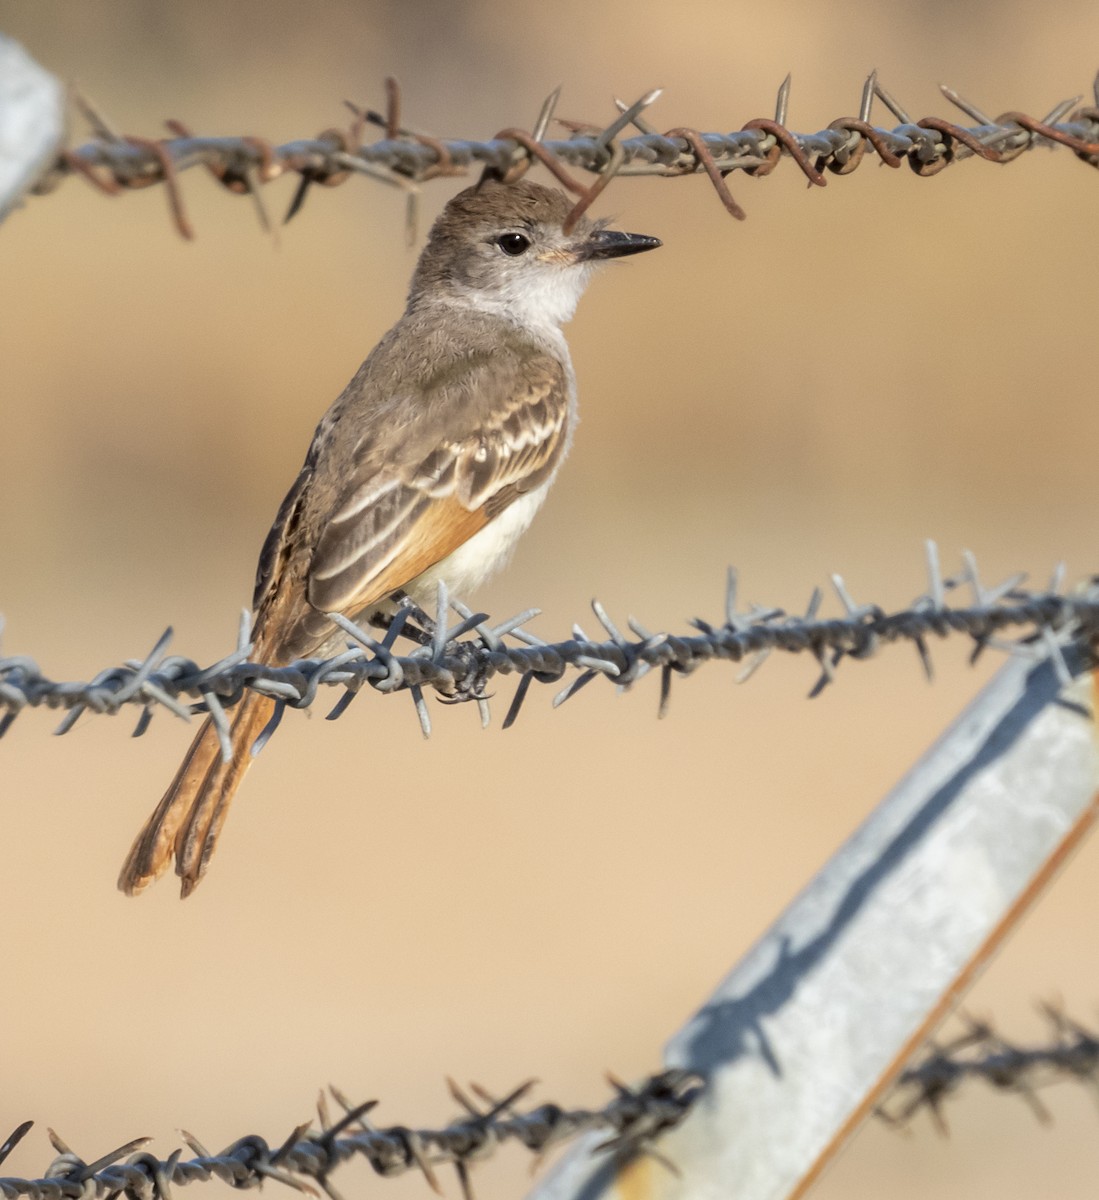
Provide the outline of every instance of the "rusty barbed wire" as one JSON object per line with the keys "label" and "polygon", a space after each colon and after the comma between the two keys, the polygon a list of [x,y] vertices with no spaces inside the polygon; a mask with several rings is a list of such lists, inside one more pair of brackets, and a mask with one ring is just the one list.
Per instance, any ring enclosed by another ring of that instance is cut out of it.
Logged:
{"label": "rusty barbed wire", "polygon": [[877,1114],[889,1124],[906,1128],[919,1113],[926,1111],[941,1134],[948,1132],[943,1110],[944,1102],[964,1086],[978,1079],[998,1090],[1021,1096],[1038,1119],[1047,1124],[1051,1118],[1036,1091],[1055,1082],[1070,1080],[1086,1084],[1099,1094],[1099,1035],[1066,1015],[1057,1005],[1043,1004],[1040,1009],[1051,1027],[1051,1039],[1047,1044],[1025,1048],[1007,1041],[988,1021],[962,1017],[968,1028],[943,1046],[930,1041],[917,1062],[903,1071]]}
{"label": "rusty barbed wire", "polygon": [[[239,1138],[219,1153],[210,1154],[196,1138],[181,1129],[180,1135],[195,1157],[184,1160],[180,1148],[163,1160],[142,1149],[150,1139],[140,1137],[90,1162],[73,1152],[52,1129],[48,1133],[57,1155],[40,1178],[0,1177],[0,1195],[6,1200],[89,1200],[124,1195],[131,1200],[171,1200],[173,1187],[217,1178],[238,1188],[256,1187],[270,1179],[315,1197],[321,1188],[332,1200],[342,1200],[329,1175],[352,1158],[365,1158],[380,1177],[392,1177],[418,1169],[436,1194],[442,1194],[435,1168],[446,1164],[454,1167],[466,1200],[471,1198],[471,1166],[493,1156],[505,1143],[516,1142],[540,1158],[550,1149],[587,1131],[608,1134],[595,1149],[626,1158],[647,1152],[669,1165],[651,1143],[680,1122],[705,1089],[701,1077],[686,1070],[667,1070],[632,1088],[607,1075],[615,1095],[600,1109],[568,1109],[548,1102],[522,1112],[516,1107],[528,1094],[536,1081],[526,1082],[499,1099],[476,1084],[469,1088],[475,1099],[449,1080],[450,1094],[464,1112],[444,1128],[416,1129],[401,1125],[379,1128],[368,1118],[378,1101],[354,1105],[334,1086],[329,1096],[344,1112],[333,1121],[329,1113],[329,1098],[322,1092],[317,1102],[317,1129],[311,1120],[295,1128],[277,1148],[255,1134]],[[0,1147],[0,1165],[33,1126],[29,1121],[20,1125]]]}
{"label": "rusty barbed wire", "polygon": [[[558,119],[570,137],[546,140],[561,89],[548,96],[530,133],[510,126],[488,140],[438,138],[402,125],[400,91],[394,79],[386,79],[387,106],[384,114],[346,101],[352,124],[279,145],[257,136],[216,137],[197,135],[177,119],[166,122],[173,138],[155,139],[121,134],[87,100],[75,97],[96,136],[84,145],[62,151],[32,191],[43,195],[68,176],[79,176],[106,196],[163,183],[176,229],[185,239],[194,236],[179,185],[179,173],[202,165],[226,191],[252,197],[265,230],[271,227],[261,195],[261,186],[290,173],[300,179],[286,219],[298,212],[312,185],[338,186],[358,173],[402,189],[409,193],[409,225],[414,227],[417,186],[433,177],[465,175],[475,168],[512,180],[538,161],[578,200],[569,221],[574,223],[615,175],[675,176],[704,173],[729,213],[740,220],[746,215],[725,184],[727,175],[738,169],[760,177],[771,173],[784,157],[794,162],[813,186],[826,186],[825,173],[850,175],[870,153],[894,169],[906,162],[916,174],[928,177],[969,156],[1004,165],[1035,146],[1065,146],[1089,166],[1099,166],[1099,75],[1093,84],[1093,105],[1080,106],[1081,95],[1059,102],[1041,120],[1015,110],[992,117],[945,85],[942,94],[976,123],[965,127],[936,116],[914,120],[872,73],[863,85],[857,116],[837,118],[815,133],[796,133],[787,126],[791,77],[779,87],[774,118],[757,118],[730,132],[703,132],[680,125],[661,133],[642,116],[662,93],[655,88],[630,105],[616,99],[618,116],[608,124]],[[875,99],[881,102],[899,124],[889,129],[870,122]],[[368,125],[382,129],[382,138],[371,144],[362,143]],[[571,174],[569,167],[597,175],[589,186]],[[632,126],[635,136],[619,136]]]}
{"label": "rusty barbed wire", "polygon": [[[436,620],[405,601],[379,641],[341,614],[329,616],[348,636],[348,649],[330,658],[302,660],[280,667],[250,661],[249,614],[242,614],[236,651],[208,667],[166,652],[173,632],[167,629],[147,657],[104,670],[86,682],[53,682],[26,656],[0,657],[0,737],[28,707],[67,710],[56,733],[66,734],[84,712],[117,714],[129,705],[142,708],[134,736],[143,734],[158,707],[187,719],[195,712],[210,712],[229,754],[229,723],[224,711],[250,689],[277,700],[275,715],[254,746],[256,753],[273,734],[287,708],[307,708],[317,701],[321,686],[345,689],[327,719],[339,717],[365,685],[380,693],[409,692],[426,737],[432,728],[424,691],[431,687],[444,703],[476,702],[484,725],[490,721],[488,683],[501,674],[520,677],[502,727],[507,728],[516,720],[532,683],[558,684],[568,672],[577,673],[554,698],[555,708],[598,677],[627,689],[655,668],[660,670],[660,716],[667,710],[673,675],[687,676],[704,663],[720,660],[744,664],[736,681],[748,680],[773,651],[812,656],[820,673],[809,694],[814,697],[833,681],[840,662],[871,658],[884,644],[911,643],[928,678],[933,677],[928,638],[962,635],[973,641],[972,660],[989,648],[1049,657],[1063,684],[1073,677],[1062,649],[1069,641],[1082,654],[1099,632],[1099,579],[1091,578],[1072,593],[1063,590],[1065,570],[1059,565],[1045,590],[1027,591],[1021,572],[992,587],[982,583],[975,557],[965,553],[963,571],[944,579],[934,542],[925,545],[929,589],[905,609],[889,613],[876,604],[857,604],[838,575],[831,580],[845,615],[818,617],[824,593],[815,587],[803,616],[753,604],[739,611],[737,572],[728,571],[723,620],[717,624],[694,618],[690,634],[652,633],[631,616],[626,623],[634,638],[627,638],[597,600],[591,606],[607,637],[595,640],[574,624],[571,639],[550,644],[524,627],[540,610],[528,610],[496,625],[452,599],[440,585]],[[969,591],[969,603],[952,608],[946,597],[960,588]],[[407,654],[394,650],[398,637],[415,645]]]}

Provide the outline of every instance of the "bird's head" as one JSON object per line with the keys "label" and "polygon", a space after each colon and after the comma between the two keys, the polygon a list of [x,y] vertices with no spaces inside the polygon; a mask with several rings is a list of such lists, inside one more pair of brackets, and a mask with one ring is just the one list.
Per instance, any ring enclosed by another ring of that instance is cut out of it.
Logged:
{"label": "bird's head", "polygon": [[526,180],[508,184],[489,178],[453,197],[433,226],[411,283],[410,307],[425,302],[456,303],[509,316],[527,325],[559,326],[571,318],[579,298],[597,266],[609,260],[659,247],[661,242],[653,237],[608,229],[607,222],[580,218],[567,233],[564,224],[575,202],[563,193]]}

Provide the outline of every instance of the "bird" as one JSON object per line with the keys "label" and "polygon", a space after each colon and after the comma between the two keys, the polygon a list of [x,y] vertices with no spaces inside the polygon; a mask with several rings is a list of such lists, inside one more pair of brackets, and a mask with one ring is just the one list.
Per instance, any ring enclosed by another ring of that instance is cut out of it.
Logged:
{"label": "bird", "polygon": [[[502,565],[539,508],[570,447],[577,418],[576,380],[562,329],[599,265],[658,247],[659,238],[613,230],[606,220],[572,219],[573,201],[564,193],[524,178],[510,183],[488,175],[450,200],[432,227],[413,273],[404,314],[372,351],[317,426],[300,472],[284,498],[260,553],[253,596],[252,655],[270,666],[339,652],[346,637],[327,614],[385,620],[401,595],[418,604],[431,598],[442,579],[452,594],[464,595]],[[252,760],[256,740],[275,713],[274,699],[248,689],[232,711],[228,734],[233,754],[225,762],[217,729],[207,717],[163,797],[137,836],[121,870],[117,886],[129,896],[142,892],[174,862],[184,899],[205,874],[234,795]]]}

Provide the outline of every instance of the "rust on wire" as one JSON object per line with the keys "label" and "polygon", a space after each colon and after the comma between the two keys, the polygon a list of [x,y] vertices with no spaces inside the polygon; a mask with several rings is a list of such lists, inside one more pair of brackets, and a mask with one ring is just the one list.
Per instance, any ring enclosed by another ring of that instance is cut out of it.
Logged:
{"label": "rust on wire", "polygon": [[567,235],[573,231],[577,223],[619,171],[624,161],[624,155],[619,144],[614,141],[611,148],[611,155],[606,167],[596,178],[591,186],[583,190],[577,202],[567,215],[563,225],[563,232]]}
{"label": "rust on wire", "polygon": [[1015,124],[1032,133],[1068,147],[1095,165],[1094,159],[1099,155],[1099,140],[1084,139],[1045,123],[1019,111],[1009,111],[999,117],[997,123],[1002,125]]}
{"label": "rust on wire", "polygon": [[[261,192],[255,181],[267,183],[282,173],[275,163],[273,146],[264,139],[245,135],[241,139],[242,144],[259,155],[259,162],[254,172],[249,164],[241,160],[234,162],[209,162],[204,164],[212,178],[227,191],[237,195],[248,195],[252,198],[261,226],[265,232],[272,232],[272,227]],[[169,131],[181,138],[194,138],[193,130],[177,119],[168,119],[165,124]]]}
{"label": "rust on wire", "polygon": [[[417,170],[414,175],[415,182],[422,182],[441,176],[465,175],[466,169],[454,162],[450,147],[444,140],[420,131],[411,130],[394,124],[395,116],[393,110],[384,115],[346,100],[345,104],[356,117],[352,130],[352,138],[356,145],[360,144],[366,124],[379,125],[386,130],[386,136],[388,140],[408,139],[432,152],[437,160]],[[399,98],[399,89],[395,80],[389,79],[386,84],[391,84],[395,95]]]}
{"label": "rust on wire", "polygon": [[510,183],[515,181],[523,175],[536,160],[546,167],[558,182],[574,195],[583,195],[585,187],[570,175],[563,164],[544,143],[537,140],[530,134],[518,128],[508,127],[498,132],[494,140],[501,141],[514,141],[520,149],[526,151],[525,155],[516,157],[511,166],[501,177],[504,182]]}
{"label": "rust on wire", "polygon": [[[619,116],[596,135],[596,144],[605,148],[608,153],[607,161],[591,186],[581,192],[580,197],[564,221],[563,229],[566,234],[570,233],[583,215],[621,169],[625,162],[625,154],[617,136],[626,125],[640,121],[642,112],[661,95],[663,89],[653,89],[629,106],[620,106]],[[536,136],[544,136],[545,128],[556,104],[557,96],[555,91],[545,102],[536,127]]]}
{"label": "rust on wire", "polygon": [[[229,190],[259,197],[259,187],[288,172],[300,176],[288,217],[299,210],[312,183],[337,186],[359,173],[406,189],[437,176],[467,175],[479,169],[506,179],[517,177],[539,162],[577,199],[574,222],[615,176],[705,174],[728,213],[741,220],[745,215],[724,180],[735,169],[765,177],[785,158],[791,159],[815,186],[824,186],[826,170],[840,176],[852,173],[872,154],[892,168],[906,160],[917,174],[928,177],[969,156],[1004,165],[1035,146],[1064,146],[1089,165],[1099,167],[1099,94],[1094,105],[1074,108],[1080,97],[1058,103],[1043,119],[1012,109],[994,120],[946,86],[943,95],[977,124],[966,127],[933,115],[914,120],[872,73],[863,85],[858,117],[838,118],[816,133],[796,134],[786,124],[790,90],[789,77],[779,90],[774,118],[756,118],[730,133],[706,132],[682,124],[660,134],[641,114],[660,94],[655,89],[630,106],[616,99],[617,119],[611,123],[559,120],[570,136],[556,140],[546,138],[558,92],[547,98],[532,133],[510,126],[488,141],[436,137],[403,126],[401,90],[393,78],[385,80],[385,113],[349,104],[354,119],[350,129],[334,129],[280,146],[255,136],[217,138],[196,136],[179,122],[168,123],[175,138],[162,140],[123,136],[83,98],[77,100],[95,136],[85,145],[63,150],[33,190],[44,195],[68,174],[80,177],[105,195],[161,183],[166,186],[173,223],[183,236],[192,236],[176,177],[186,168],[203,165]],[[875,101],[889,110],[899,124],[889,129],[871,120]],[[381,128],[381,141],[362,144],[367,124]],[[596,177],[591,186],[582,184],[573,171],[588,171]],[[638,132],[627,139],[619,136],[628,125]]]}
{"label": "rust on wire", "polygon": [[944,165],[954,160],[954,153],[951,142],[958,141],[973,153],[989,161],[1001,163],[1005,160],[1005,152],[987,144],[965,129],[956,124],[940,118],[923,118],[917,123],[922,127],[941,133],[946,141],[946,151],[944,157]]}
{"label": "rust on wire", "polygon": [[[102,194],[109,196],[117,196],[122,190],[122,186],[111,176],[101,178],[91,163],[69,150],[63,150],[59,159],[59,165],[66,167],[72,174],[77,174]],[[36,188],[36,194],[44,194],[55,187],[59,177],[55,175]]]}
{"label": "rust on wire", "polygon": [[[283,220],[284,224],[288,223],[302,208],[311,186],[317,183],[327,187],[332,187],[346,182],[351,176],[353,172],[346,167],[338,168],[329,160],[323,166],[311,166],[300,169],[300,181]],[[340,149],[345,153],[353,152],[355,143],[349,132],[339,129],[329,129],[318,135],[317,141]]]}
{"label": "rust on wire", "polygon": [[669,139],[680,138],[686,141],[695,159],[695,163],[684,168],[678,173],[692,173],[700,168],[704,170],[727,211],[738,220],[745,220],[747,215],[734,199],[725,183],[724,175],[718,168],[712,153],[706,144],[704,135],[696,130],[685,127],[678,127],[667,132],[664,137]]}
{"label": "rust on wire", "polygon": [[[1079,123],[1083,125],[1089,125],[1094,129],[1099,129],[1099,107],[1093,106],[1087,106],[1075,110],[1069,119],[1070,123]],[[1083,161],[1094,167],[1099,168],[1099,152],[1090,149],[1086,150],[1076,149],[1077,156]],[[1099,81],[1097,81],[1096,96],[1097,104],[1099,104]]]}
{"label": "rust on wire", "polygon": [[[214,180],[229,191],[239,195],[246,194],[253,190],[246,163],[225,161],[216,162],[212,161],[204,164]],[[247,149],[258,154],[257,177],[265,184],[281,174],[274,161],[274,147],[265,139],[244,135],[240,140]],[[168,119],[164,125],[177,137],[190,139],[195,137],[194,132],[184,123],[176,119]]]}
{"label": "rust on wire", "polygon": [[128,145],[148,151],[155,159],[160,169],[160,177],[141,174],[132,175],[124,185],[133,188],[142,188],[162,181],[167,194],[170,212],[176,229],[185,240],[193,240],[194,231],[186,215],[174,160],[163,141],[127,135],[124,140]]}
{"label": "rust on wire", "polygon": [[[822,187],[826,186],[826,179],[811,163],[794,134],[793,134],[777,121],[764,118],[757,118],[743,126],[744,131],[760,131],[771,134],[780,148],[786,151],[812,184]],[[757,174],[770,173],[770,163],[766,172],[756,169]]]}
{"label": "rust on wire", "polygon": [[386,120],[385,124],[386,136],[389,140],[394,140],[398,137],[400,128],[400,91],[398,83],[394,77],[390,76],[385,78],[384,85],[386,96]]}
{"label": "rust on wire", "polygon": [[426,181],[438,177],[450,177],[463,175],[465,171],[454,163],[449,148],[444,141],[427,134],[410,132],[406,135],[414,140],[420,145],[432,151],[437,156],[437,160],[417,174],[417,181]]}

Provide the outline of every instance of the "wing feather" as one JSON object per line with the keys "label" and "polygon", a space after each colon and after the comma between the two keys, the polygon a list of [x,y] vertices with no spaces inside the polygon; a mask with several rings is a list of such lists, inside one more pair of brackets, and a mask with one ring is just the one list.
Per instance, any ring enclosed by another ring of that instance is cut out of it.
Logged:
{"label": "wing feather", "polygon": [[349,612],[363,607],[377,597],[369,596],[363,604],[357,600],[367,586],[392,564],[422,522],[431,505],[439,503],[416,489],[400,486],[388,494],[395,498],[393,508],[399,501],[400,510],[379,523],[368,520],[354,524],[346,531],[333,523],[327,527],[318,544],[309,578],[309,600],[313,607],[324,612]]}
{"label": "wing feather", "polygon": [[361,464],[361,471],[345,484],[335,515],[327,521],[316,543],[308,573],[308,600],[315,609],[353,613],[378,602],[450,554],[516,498],[549,480],[568,445],[571,389],[564,365],[551,355],[540,353],[502,373],[499,368],[479,368],[485,378],[448,378],[449,390],[477,395],[482,401],[490,387],[496,390],[470,428],[470,412],[458,413],[467,426],[459,432],[452,426],[435,446],[420,443],[419,452],[395,461]]}
{"label": "wing feather", "polygon": [[564,456],[571,436],[574,395],[569,362],[493,322],[473,320],[464,337],[438,342],[436,317],[406,314],[403,342],[394,331],[382,341],[319,424],[302,471],[285,498],[263,548],[256,579],[254,636],[269,661],[287,661],[316,652],[333,634],[328,611],[355,616],[378,605],[450,555],[521,496],[548,483]]}
{"label": "wing feather", "polygon": [[308,461],[301,471],[281,504],[275,519],[263,545],[258,562],[253,594],[253,610],[257,612],[264,608],[277,590],[292,549],[311,475]]}

